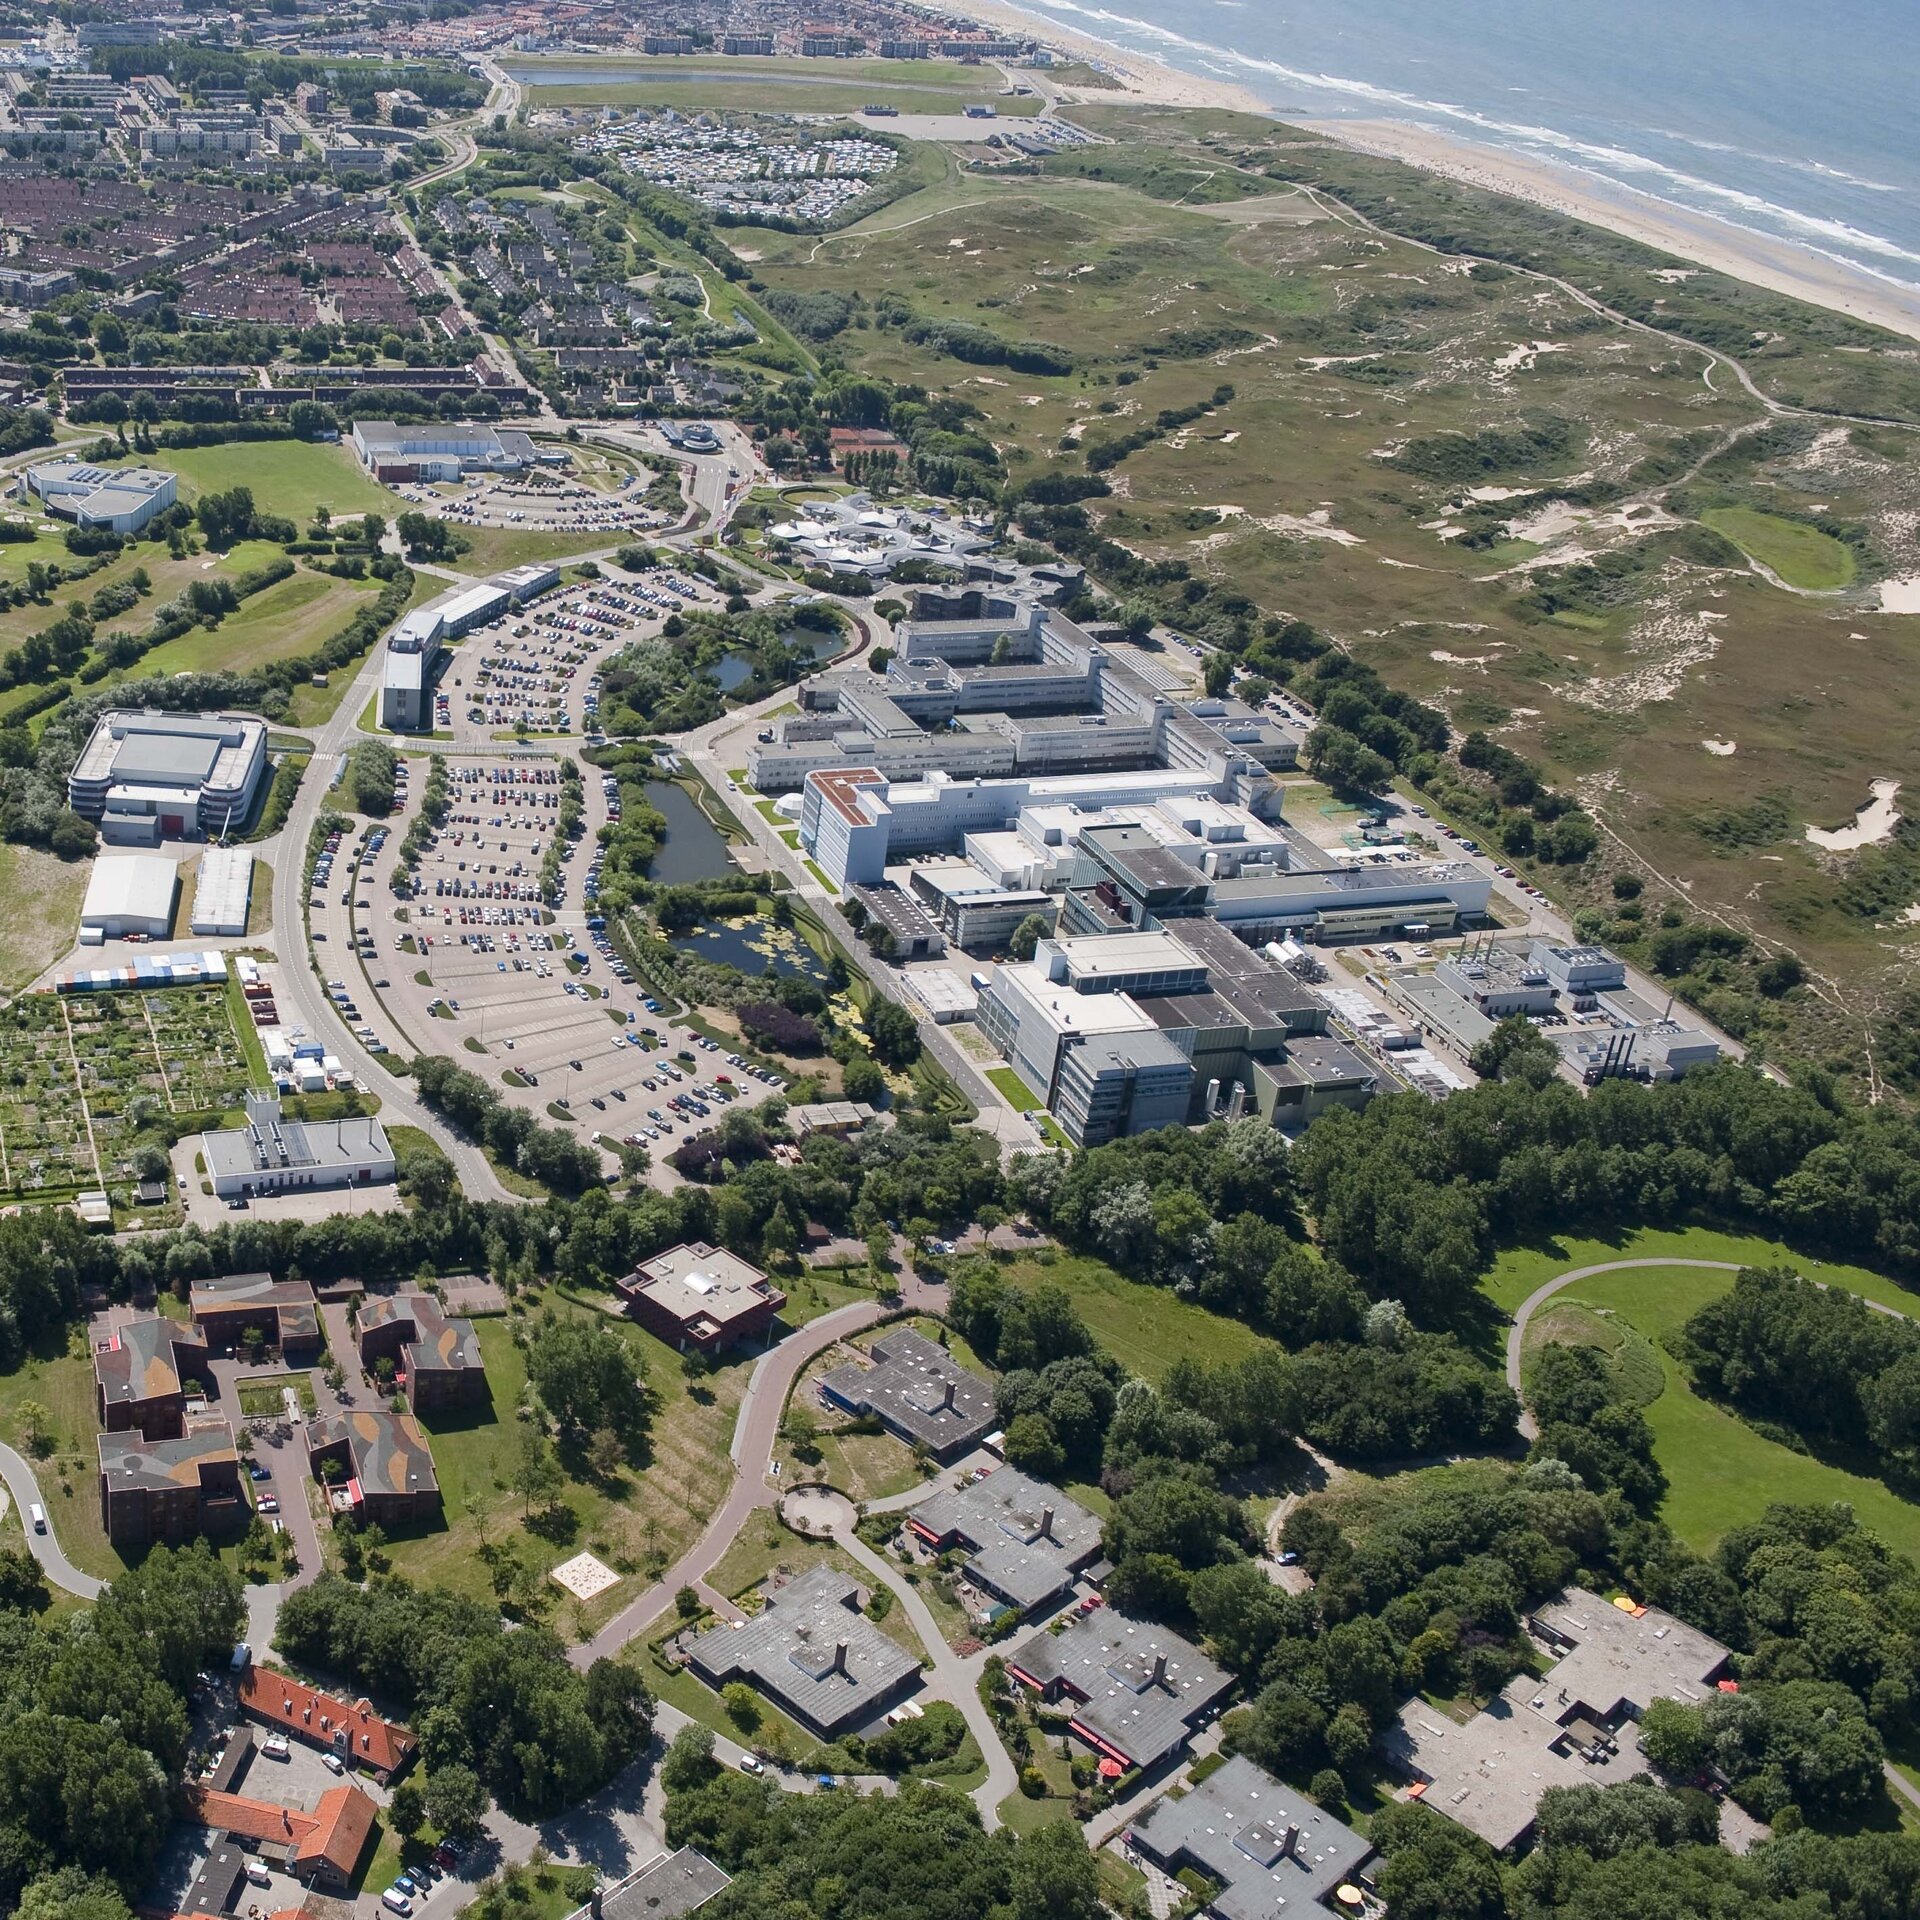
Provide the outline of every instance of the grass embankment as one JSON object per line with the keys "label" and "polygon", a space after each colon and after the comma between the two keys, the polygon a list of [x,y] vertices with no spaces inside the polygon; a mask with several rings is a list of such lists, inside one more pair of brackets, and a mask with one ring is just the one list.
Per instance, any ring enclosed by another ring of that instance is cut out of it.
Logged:
{"label": "grass embankment", "polygon": [[1854,556],[1844,543],[1810,525],[1753,508],[1733,506],[1710,509],[1701,514],[1702,523],[1725,537],[1791,587],[1817,592],[1836,591],[1852,583],[1856,572]]}
{"label": "grass embankment", "polygon": [[[1529,1330],[1529,1353],[1545,1339],[1597,1345],[1615,1356],[1619,1376],[1634,1399],[1641,1400],[1670,1489],[1661,1514],[1679,1537],[1697,1551],[1709,1551],[1728,1530],[1755,1520],[1772,1502],[1851,1502],[1862,1523],[1897,1551],[1920,1559],[1920,1506],[1873,1477],[1779,1443],[1694,1391],[1668,1345],[1699,1306],[1727,1291],[1735,1275],[1723,1270],[1661,1265],[1617,1271],[1576,1282],[1538,1312]],[[1789,1264],[1809,1277],[1903,1312],[1920,1311],[1920,1301],[1893,1282],[1856,1267],[1807,1259],[1764,1239],[1697,1229],[1636,1234],[1615,1243],[1579,1241],[1502,1257],[1486,1292],[1508,1314],[1539,1284],[1569,1270],[1621,1259],[1675,1257],[1731,1261],[1752,1265]]]}

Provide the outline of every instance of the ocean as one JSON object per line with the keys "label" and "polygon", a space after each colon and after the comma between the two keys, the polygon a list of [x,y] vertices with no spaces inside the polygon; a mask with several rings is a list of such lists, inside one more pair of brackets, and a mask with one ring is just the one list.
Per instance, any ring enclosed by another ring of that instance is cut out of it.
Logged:
{"label": "ocean", "polygon": [[1233,82],[1294,117],[1392,120],[1558,165],[1793,244],[1906,287],[1920,288],[1920,148],[1912,97],[1920,66],[1920,5],[1908,0],[1519,0],[1114,0],[1017,0],[1027,13],[1195,74]]}

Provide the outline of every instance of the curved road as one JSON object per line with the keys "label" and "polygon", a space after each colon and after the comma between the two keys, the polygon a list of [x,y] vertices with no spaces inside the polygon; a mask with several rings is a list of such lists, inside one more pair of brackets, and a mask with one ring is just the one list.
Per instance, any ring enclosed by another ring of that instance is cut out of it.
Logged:
{"label": "curved road", "polygon": [[[1548,1300],[1572,1284],[1617,1271],[1668,1267],[1730,1272],[1741,1272],[1747,1263],[1667,1256],[1653,1256],[1604,1262],[1568,1271],[1536,1288],[1517,1308],[1507,1337],[1505,1367],[1507,1384],[1523,1404],[1518,1429],[1527,1440],[1538,1438],[1538,1425],[1524,1401],[1522,1386],[1522,1362],[1525,1331],[1534,1312]],[[1854,1295],[1871,1310],[1896,1319],[1911,1320],[1916,1317],[1861,1295]],[[1814,1281],[1823,1288],[1829,1283]]]}
{"label": "curved road", "polygon": [[105,1583],[75,1568],[65,1555],[51,1529],[45,1533],[34,1532],[29,1517],[29,1508],[36,1503],[51,1514],[29,1462],[11,1448],[0,1444],[0,1474],[20,1514],[28,1547],[52,1584],[84,1600],[97,1599]]}

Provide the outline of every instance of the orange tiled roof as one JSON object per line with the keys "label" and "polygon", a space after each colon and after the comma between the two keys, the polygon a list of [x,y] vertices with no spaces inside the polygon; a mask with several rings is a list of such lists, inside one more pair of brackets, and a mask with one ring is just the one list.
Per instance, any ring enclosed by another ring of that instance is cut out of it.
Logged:
{"label": "orange tiled roof", "polygon": [[241,1709],[272,1725],[316,1745],[332,1747],[335,1730],[347,1730],[353,1762],[377,1772],[394,1772],[410,1758],[417,1742],[408,1730],[383,1719],[364,1702],[352,1703],[318,1691],[291,1677],[257,1664],[249,1668],[238,1691]]}
{"label": "orange tiled roof", "polygon": [[345,1784],[328,1789],[312,1813],[238,1795],[191,1787],[187,1793],[191,1818],[213,1830],[260,1843],[286,1845],[296,1870],[326,1860],[344,1878],[351,1876],[369,1838],[377,1809],[370,1796],[357,1786]]}

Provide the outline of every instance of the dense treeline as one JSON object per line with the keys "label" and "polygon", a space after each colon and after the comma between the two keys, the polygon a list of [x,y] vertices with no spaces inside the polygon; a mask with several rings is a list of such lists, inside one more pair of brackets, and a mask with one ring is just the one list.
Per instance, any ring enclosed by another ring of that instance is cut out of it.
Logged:
{"label": "dense treeline", "polygon": [[186,1762],[191,1739],[187,1694],[202,1666],[223,1661],[245,1630],[240,1581],[204,1544],[178,1551],[155,1550],[138,1569],[121,1575],[92,1607],[56,1623],[35,1620],[28,1607],[48,1604],[44,1586],[22,1604],[23,1586],[10,1576],[0,1597],[0,1906],[58,1911],[69,1897],[89,1901],[92,1920],[119,1920],[119,1895],[134,1898],[147,1883],[172,1821],[170,1786]]}
{"label": "dense treeline", "polygon": [[784,1794],[770,1783],[719,1767],[712,1757],[711,1738],[692,1728],[677,1739],[663,1766],[669,1846],[694,1845],[735,1877],[705,1911],[719,1920],[991,1920],[1102,1920],[1095,1862],[1077,1825],[1056,1821],[1021,1837],[1008,1828],[987,1835],[969,1798],[933,1784],[905,1783],[897,1795]]}
{"label": "dense treeline", "polygon": [[602,1658],[582,1672],[573,1665],[561,1640],[543,1627],[523,1625],[509,1631],[495,1608],[439,1588],[418,1589],[394,1575],[358,1587],[334,1573],[286,1596],[279,1614],[277,1643],[282,1652],[381,1694],[412,1718],[428,1774],[469,1767],[503,1803],[519,1811],[547,1815],[584,1799],[645,1750],[652,1736],[653,1702],[636,1669]]}
{"label": "dense treeline", "polygon": [[1704,1305],[1681,1330],[1681,1349],[1700,1388],[1760,1420],[1784,1423],[1798,1434],[1872,1454],[1886,1467],[1911,1473],[1920,1443],[1920,1327],[1875,1308],[1843,1287],[1824,1288],[1787,1268],[1742,1270],[1728,1293]]}

